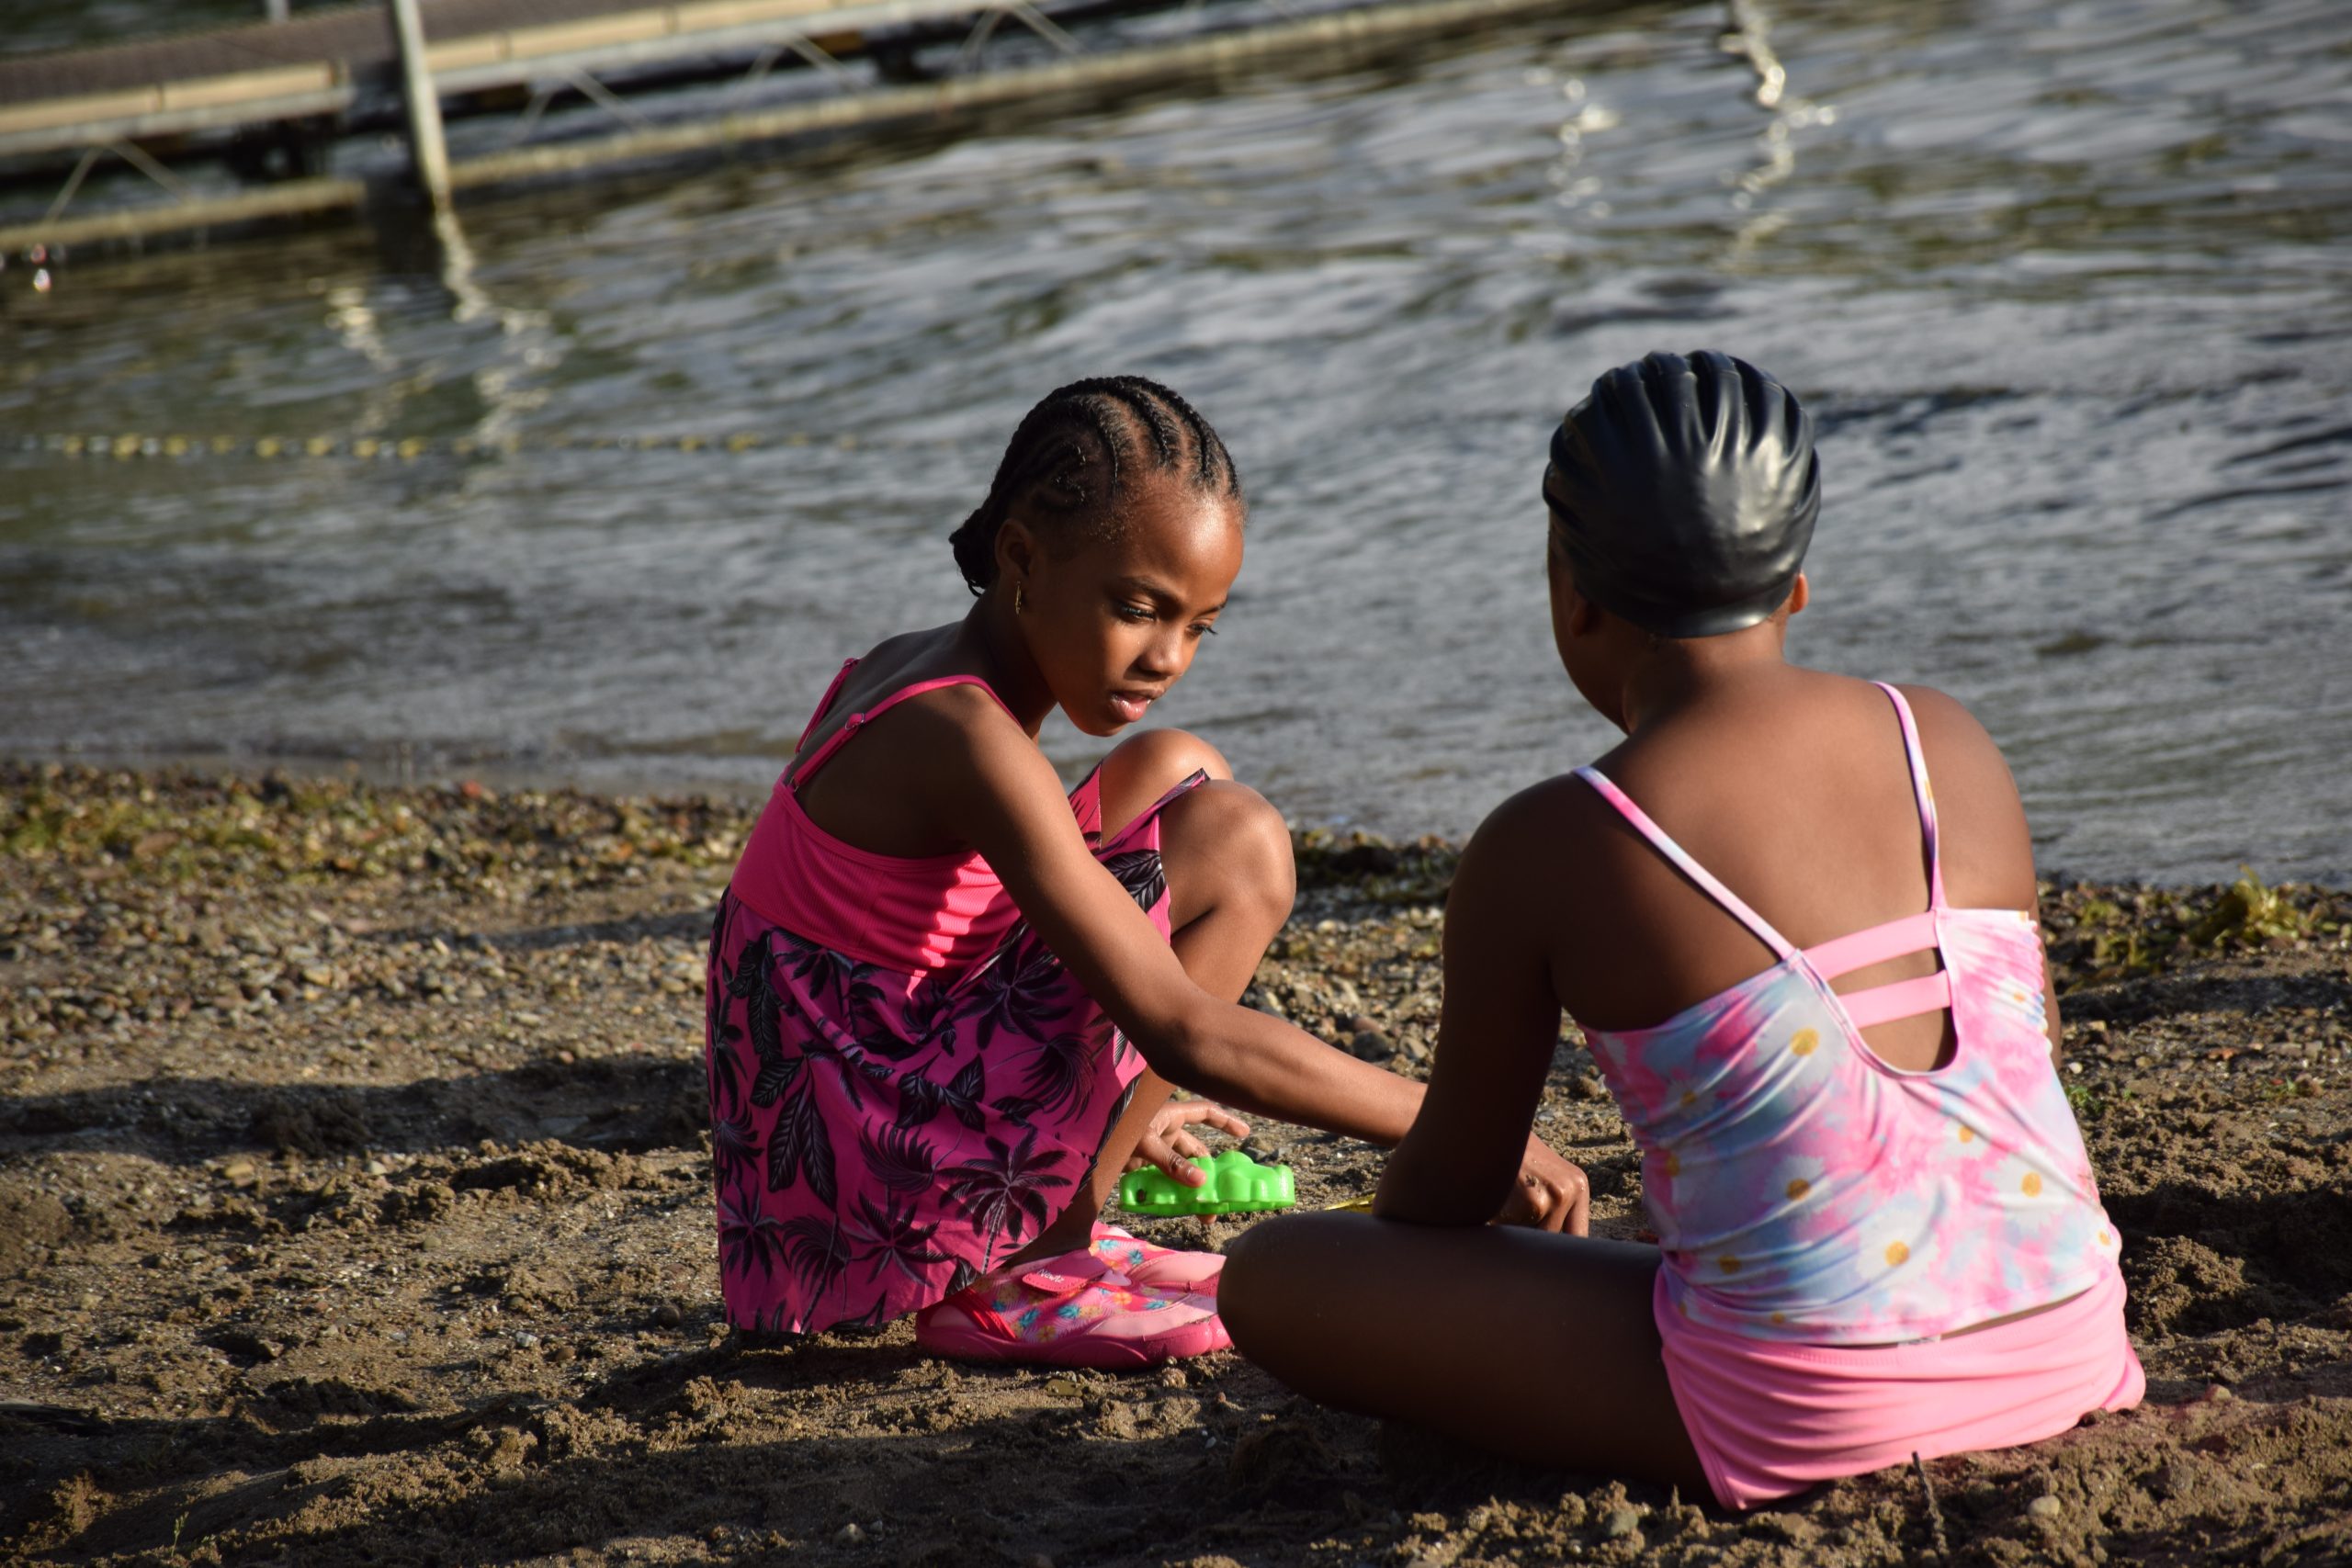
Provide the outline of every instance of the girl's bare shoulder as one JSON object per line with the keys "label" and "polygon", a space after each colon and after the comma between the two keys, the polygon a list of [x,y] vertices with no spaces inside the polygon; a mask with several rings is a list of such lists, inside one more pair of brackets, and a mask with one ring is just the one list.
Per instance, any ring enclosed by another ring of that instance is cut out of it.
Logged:
{"label": "girl's bare shoulder", "polygon": [[1590,784],[1568,773],[1522,789],[1498,805],[1482,822],[1464,852],[1487,884],[1535,891],[1550,899],[1606,886],[1623,872],[1629,834],[1622,818]]}
{"label": "girl's bare shoulder", "polygon": [[1915,716],[1934,801],[1946,879],[1952,901],[1960,905],[2031,909],[2036,903],[2035,873],[2030,833],[2018,787],[1997,744],[1983,724],[1961,702],[1930,687],[1900,686]]}
{"label": "girl's bare shoulder", "polygon": [[1951,768],[1997,767],[2005,780],[2008,774],[1998,747],[1982,722],[1959,700],[1934,687],[1900,682],[1895,688],[1902,693],[1912,714],[1932,772]]}

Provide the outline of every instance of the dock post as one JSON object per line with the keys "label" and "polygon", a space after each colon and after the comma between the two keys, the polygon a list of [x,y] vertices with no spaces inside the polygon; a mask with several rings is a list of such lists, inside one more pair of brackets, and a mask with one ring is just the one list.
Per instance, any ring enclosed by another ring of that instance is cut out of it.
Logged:
{"label": "dock post", "polygon": [[390,0],[401,62],[413,164],[417,177],[435,214],[448,212],[451,203],[448,164],[436,90],[429,73],[418,0]]}

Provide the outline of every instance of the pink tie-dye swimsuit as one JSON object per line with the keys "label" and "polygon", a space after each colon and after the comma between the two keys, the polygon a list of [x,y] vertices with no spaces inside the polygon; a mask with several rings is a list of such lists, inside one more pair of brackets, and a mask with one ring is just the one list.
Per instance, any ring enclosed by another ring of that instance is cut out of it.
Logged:
{"label": "pink tie-dye swimsuit", "polygon": [[[2118,1232],[2101,1207],[2083,1141],[2049,1054],[2041,937],[2032,916],[2012,908],[1955,908],[1945,903],[1931,793],[1913,717],[1899,692],[1884,686],[1901,721],[1929,863],[1930,907],[1919,914],[1800,951],[1693,860],[1603,774],[1577,771],[1654,846],[1778,954],[1777,964],[1650,1029],[1588,1032],[1588,1041],[1643,1152],[1644,1201],[1662,1249],[1656,1314],[1679,1406],[1722,1502],[1740,1506],[1905,1459],[2032,1441],[2070,1426],[2086,1411],[2136,1404],[2144,1383],[2122,1327]],[[1957,1047],[1947,1066],[1919,1073],[1890,1067],[1861,1040],[1864,1027],[1949,1007]],[[1839,997],[1829,981],[1889,958],[1934,949],[1939,973]],[[2056,1303],[2057,1309],[1949,1339],[1938,1336]]]}

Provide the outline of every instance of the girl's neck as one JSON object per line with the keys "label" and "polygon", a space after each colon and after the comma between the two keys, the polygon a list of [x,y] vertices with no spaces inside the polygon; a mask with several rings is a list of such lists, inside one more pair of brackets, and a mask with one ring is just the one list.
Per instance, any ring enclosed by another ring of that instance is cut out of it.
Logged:
{"label": "girl's neck", "polygon": [[1006,604],[992,588],[978,598],[956,630],[953,645],[956,659],[983,677],[1034,741],[1056,703]]}
{"label": "girl's neck", "polygon": [[1666,721],[1691,705],[1778,679],[1792,670],[1784,660],[1779,628],[1769,625],[1716,637],[1663,642],[1634,664],[1623,682],[1621,711],[1626,734]]}

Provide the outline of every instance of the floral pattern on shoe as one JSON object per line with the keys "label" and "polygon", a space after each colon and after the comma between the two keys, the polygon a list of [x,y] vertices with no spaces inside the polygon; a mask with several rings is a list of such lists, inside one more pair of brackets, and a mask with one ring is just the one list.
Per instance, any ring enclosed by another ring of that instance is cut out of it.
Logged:
{"label": "floral pattern on shoe", "polygon": [[1166,1248],[1142,1240],[1124,1229],[1096,1221],[1087,1250],[1103,1264],[1139,1284],[1182,1289],[1215,1294],[1226,1259],[1222,1254]]}
{"label": "floral pattern on shoe", "polygon": [[1137,1366],[1229,1347],[1214,1298],[1193,1291],[1140,1284],[1108,1268],[1089,1250],[1081,1250],[983,1280],[916,1315],[916,1345],[931,1353],[972,1359],[1103,1367]]}

